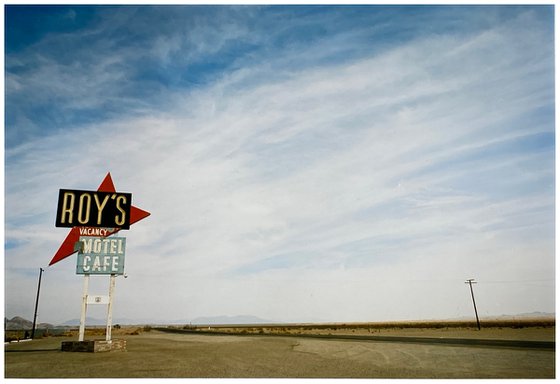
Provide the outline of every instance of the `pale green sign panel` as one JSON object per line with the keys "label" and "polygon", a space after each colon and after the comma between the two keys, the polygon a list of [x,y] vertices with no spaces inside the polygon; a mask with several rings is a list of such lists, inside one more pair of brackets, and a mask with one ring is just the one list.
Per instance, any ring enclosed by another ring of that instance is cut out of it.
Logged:
{"label": "pale green sign panel", "polygon": [[78,244],[79,248],[76,273],[79,274],[92,274],[109,275],[113,274],[124,275],[124,266],[125,256],[126,238],[122,237],[97,237],[81,236]]}

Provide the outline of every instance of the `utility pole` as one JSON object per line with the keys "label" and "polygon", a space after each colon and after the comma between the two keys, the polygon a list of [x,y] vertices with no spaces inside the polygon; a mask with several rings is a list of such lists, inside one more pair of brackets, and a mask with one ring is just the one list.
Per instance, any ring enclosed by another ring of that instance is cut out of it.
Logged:
{"label": "utility pole", "polygon": [[478,330],[481,330],[480,322],[479,319],[476,306],[473,290],[472,285],[477,283],[473,280],[475,279],[469,279],[464,283],[469,284],[474,308],[476,318],[477,322]]}
{"label": "utility pole", "polygon": [[31,339],[34,339],[36,325],[37,313],[38,305],[40,290],[42,274],[43,270],[44,271],[41,267],[40,269],[40,272],[38,284],[36,301],[35,306],[34,317],[33,324],[32,328]]}

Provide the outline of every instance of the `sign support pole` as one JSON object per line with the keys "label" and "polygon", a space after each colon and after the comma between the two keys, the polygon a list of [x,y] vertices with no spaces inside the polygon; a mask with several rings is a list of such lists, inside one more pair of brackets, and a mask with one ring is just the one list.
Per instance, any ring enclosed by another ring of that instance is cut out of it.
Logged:
{"label": "sign support pole", "polygon": [[89,282],[89,274],[84,274],[83,293],[82,300],[81,315],[80,320],[79,337],[79,341],[84,341],[85,329],[86,314],[87,308],[87,302]]}
{"label": "sign support pole", "polygon": [[111,342],[112,319],[112,311],[114,296],[115,285],[116,279],[116,274],[111,274],[110,277],[109,296],[109,300],[107,312],[106,340],[107,342]]}

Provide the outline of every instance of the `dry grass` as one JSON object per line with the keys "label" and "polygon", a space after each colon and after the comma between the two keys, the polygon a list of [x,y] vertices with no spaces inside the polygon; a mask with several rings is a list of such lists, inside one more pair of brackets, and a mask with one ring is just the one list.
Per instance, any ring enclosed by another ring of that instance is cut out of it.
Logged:
{"label": "dry grass", "polygon": [[[402,330],[465,330],[477,328],[476,322],[470,321],[404,321],[402,322],[344,323],[298,324],[283,324],[241,325],[192,325],[169,327],[167,328],[201,332],[221,332],[235,334],[363,334],[373,334],[382,332]],[[555,319],[545,318],[547,319],[518,319],[496,320],[485,320],[481,322],[482,328],[487,329],[518,329],[541,328],[550,328],[555,326]]]}

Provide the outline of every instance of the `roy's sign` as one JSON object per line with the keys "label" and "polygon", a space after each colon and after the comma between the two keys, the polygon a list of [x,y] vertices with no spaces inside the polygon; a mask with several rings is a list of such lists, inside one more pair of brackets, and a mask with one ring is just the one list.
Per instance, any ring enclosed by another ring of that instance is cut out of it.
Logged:
{"label": "roy's sign", "polygon": [[77,261],[76,273],[79,274],[124,275],[124,269],[126,238],[122,237],[97,237],[81,236],[79,243],[79,251]]}
{"label": "roy's sign", "polygon": [[130,229],[130,217],[132,197],[132,193],[91,191],[60,189],[59,196],[56,220],[56,227],[96,227]]}
{"label": "roy's sign", "polygon": [[[132,194],[121,193],[117,192],[110,173],[107,174],[96,191],[88,191],[60,189],[56,223],[56,227],[70,227],[71,229],[50,262],[50,266],[74,254],[77,250],[75,246],[81,236],[107,236],[122,229],[128,229],[133,224],[149,216],[150,213],[139,208],[131,205]],[[95,232],[89,227],[98,228],[100,232]]]}

